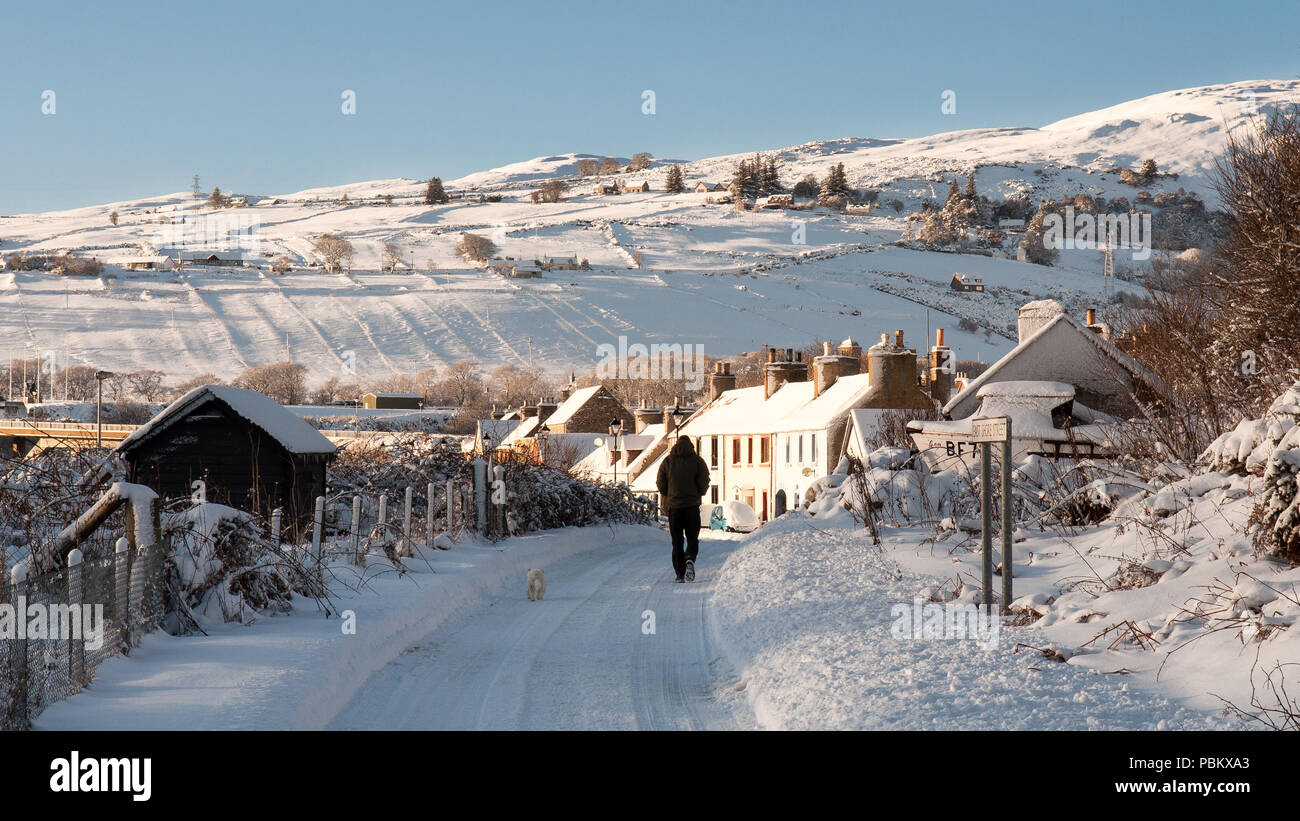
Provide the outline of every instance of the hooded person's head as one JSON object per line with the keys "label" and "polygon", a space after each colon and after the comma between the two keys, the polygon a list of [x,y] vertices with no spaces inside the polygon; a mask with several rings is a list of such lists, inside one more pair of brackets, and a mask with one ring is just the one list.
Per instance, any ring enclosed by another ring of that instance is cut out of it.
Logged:
{"label": "hooded person's head", "polygon": [[677,456],[692,455],[695,453],[694,445],[688,436],[679,436],[676,441],[671,451],[672,454]]}

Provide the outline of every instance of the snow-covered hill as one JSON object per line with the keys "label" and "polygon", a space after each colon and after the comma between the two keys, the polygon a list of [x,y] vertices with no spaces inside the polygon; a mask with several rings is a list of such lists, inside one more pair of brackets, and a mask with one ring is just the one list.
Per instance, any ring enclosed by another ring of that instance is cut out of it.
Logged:
{"label": "snow-covered hill", "polygon": [[[1300,101],[1300,82],[1272,79],[1165,92],[1043,126],[959,131],[912,139],[839,139],[775,150],[787,185],[843,161],[851,184],[903,202],[902,216],[885,207],[868,217],[848,217],[822,210],[753,213],[707,204],[705,193],[664,194],[665,159],[644,171],[600,178],[650,181],[651,193],[594,196],[592,179],[576,178],[577,162],[595,154],[564,154],[533,159],[447,181],[448,190],[501,197],[499,202],[477,202],[477,196],[437,206],[423,206],[421,179],[376,180],[273,195],[244,192],[251,205],[215,211],[186,192],[57,212],[0,217],[0,254],[67,252],[108,260],[135,255],[141,247],[167,248],[170,232],[213,215],[252,226],[261,268],[191,268],[182,273],[129,272],[112,267],[98,278],[63,278],[41,272],[0,272],[0,356],[31,356],[55,350],[75,363],[125,370],[156,367],[179,379],[207,371],[230,377],[243,367],[294,357],[322,380],[355,359],[364,378],[473,359],[485,366],[531,363],[555,374],[594,366],[599,345],[626,336],[630,342],[699,344],[711,355],[728,355],[769,343],[789,347],[851,335],[867,341],[900,327],[916,345],[931,327],[945,326],[960,358],[993,358],[1008,349],[1018,303],[1051,295],[1078,311],[1107,301],[1098,254],[1067,251],[1052,269],[993,257],[904,250],[891,245],[904,231],[904,217],[925,199],[943,199],[949,180],[974,171],[980,193],[998,199],[1021,192],[1036,200],[1080,193],[1133,197],[1116,172],[1152,157],[1165,173],[1149,190],[1194,192],[1214,207],[1209,173],[1228,133],[1284,103]],[[526,260],[547,256],[588,258],[593,271],[551,271],[538,280],[506,279],[469,264],[453,250],[465,230],[491,235],[504,255]],[[350,273],[328,274],[315,267],[311,238],[326,231],[345,234],[357,249]],[[728,182],[740,154],[684,162],[687,181]],[[544,179],[569,180],[569,197],[557,204],[534,204],[528,194]],[[991,287],[985,294],[958,294],[947,289],[954,271],[982,276]],[[405,265],[393,274],[378,271],[387,242],[399,246]],[[284,254],[298,269],[284,276],[268,273],[266,262]],[[974,333],[956,330],[963,317],[980,326]],[[1121,273],[1136,266],[1116,258]]]}

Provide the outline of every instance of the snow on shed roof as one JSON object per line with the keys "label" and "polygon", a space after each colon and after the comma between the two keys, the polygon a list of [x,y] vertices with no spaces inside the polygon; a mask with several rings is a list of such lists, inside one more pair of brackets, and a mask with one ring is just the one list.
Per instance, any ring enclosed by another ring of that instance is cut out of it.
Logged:
{"label": "snow on shed roof", "polygon": [[295,454],[334,454],[338,450],[320,431],[312,427],[299,416],[263,394],[251,390],[222,385],[208,385],[196,387],[175,401],[121,442],[115,450],[126,451],[180,419],[211,398],[218,400],[237,414],[262,430],[288,451]]}

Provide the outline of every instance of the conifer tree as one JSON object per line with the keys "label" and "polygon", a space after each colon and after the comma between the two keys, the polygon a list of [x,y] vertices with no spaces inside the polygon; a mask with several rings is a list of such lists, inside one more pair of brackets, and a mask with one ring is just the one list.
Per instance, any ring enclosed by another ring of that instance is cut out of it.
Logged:
{"label": "conifer tree", "polygon": [[424,204],[429,205],[446,203],[449,202],[449,198],[444,189],[440,177],[432,177],[428,182],[425,195]]}
{"label": "conifer tree", "polygon": [[677,194],[682,193],[685,189],[683,171],[680,165],[673,165],[668,170],[665,185],[665,190],[669,193]]}

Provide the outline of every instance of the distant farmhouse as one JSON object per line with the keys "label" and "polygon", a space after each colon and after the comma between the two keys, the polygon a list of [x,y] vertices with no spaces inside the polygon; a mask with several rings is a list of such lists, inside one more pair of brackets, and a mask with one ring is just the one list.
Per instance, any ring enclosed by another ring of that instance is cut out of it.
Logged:
{"label": "distant farmhouse", "polygon": [[513,278],[539,278],[543,276],[543,267],[536,264],[528,264],[522,261],[507,257],[489,260],[488,267],[496,273],[504,277]]}
{"label": "distant farmhouse", "polygon": [[851,215],[863,216],[870,215],[873,207],[871,203],[852,203],[845,206],[845,213]]}
{"label": "distant farmhouse", "polygon": [[623,192],[627,193],[631,193],[635,192],[642,193],[650,192],[651,188],[649,183],[645,181],[637,183],[628,183],[624,182],[621,184]]}
{"label": "distant farmhouse", "polygon": [[950,283],[950,288],[955,291],[972,292],[984,292],[985,288],[982,278],[973,278],[959,273],[955,273]]}
{"label": "distant farmhouse", "polygon": [[362,407],[369,409],[422,409],[424,405],[424,398],[421,394],[401,393],[377,393],[371,392],[362,395]]}
{"label": "distant farmhouse", "polygon": [[757,198],[755,204],[755,208],[765,209],[782,208],[789,208],[794,206],[793,194],[773,194],[771,195]]}
{"label": "distant farmhouse", "polygon": [[164,255],[137,255],[139,256],[117,258],[108,260],[109,264],[135,271],[171,271],[174,267],[174,263],[171,257]]}
{"label": "distant farmhouse", "polygon": [[598,196],[607,195],[615,195],[620,193],[619,187],[615,184],[597,183],[593,189],[593,194]]}
{"label": "distant farmhouse", "polygon": [[246,261],[234,251],[215,252],[209,251],[195,251],[193,252],[182,252],[178,255],[185,265],[190,266],[235,267],[243,267]]}
{"label": "distant farmhouse", "polygon": [[697,193],[722,192],[727,190],[727,187],[721,183],[710,183],[705,181],[701,181],[695,186],[694,191]]}

